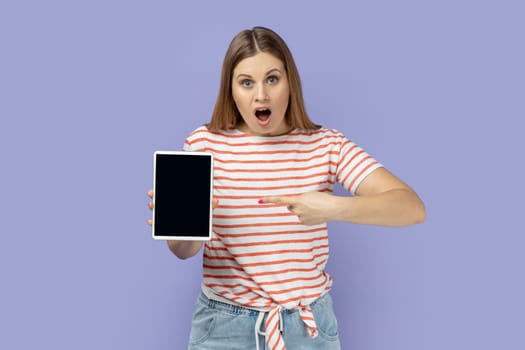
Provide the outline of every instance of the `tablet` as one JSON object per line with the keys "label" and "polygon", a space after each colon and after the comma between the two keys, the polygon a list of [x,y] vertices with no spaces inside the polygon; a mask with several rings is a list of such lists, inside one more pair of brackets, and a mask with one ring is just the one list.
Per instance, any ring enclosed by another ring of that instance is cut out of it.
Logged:
{"label": "tablet", "polygon": [[154,239],[165,240],[211,240],[212,224],[212,208],[213,172],[213,154],[205,152],[163,151],[155,151],[154,158],[153,208],[152,233]]}

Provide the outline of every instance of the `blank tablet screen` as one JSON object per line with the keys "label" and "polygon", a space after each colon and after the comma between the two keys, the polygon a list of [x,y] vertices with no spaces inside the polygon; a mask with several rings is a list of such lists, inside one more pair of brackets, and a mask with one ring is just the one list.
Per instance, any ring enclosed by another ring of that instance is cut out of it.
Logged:
{"label": "blank tablet screen", "polygon": [[205,240],[211,238],[211,215],[213,154],[201,152],[156,151],[154,155],[154,180],[153,239],[186,239]]}

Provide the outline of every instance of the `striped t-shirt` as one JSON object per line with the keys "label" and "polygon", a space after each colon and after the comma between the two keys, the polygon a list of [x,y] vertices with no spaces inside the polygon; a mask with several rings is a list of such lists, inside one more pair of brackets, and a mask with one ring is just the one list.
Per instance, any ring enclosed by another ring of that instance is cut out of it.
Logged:
{"label": "striped t-shirt", "polygon": [[[205,244],[203,263],[203,292],[210,297],[257,310],[267,311],[279,308],[309,310],[308,305],[329,291],[333,281],[325,270],[329,252],[327,229],[326,224],[310,226],[303,225],[296,216],[283,205],[259,204],[258,200],[264,196],[296,195],[311,191],[331,192],[337,180],[352,194],[366,176],[382,165],[338,131],[324,128],[316,130],[294,130],[284,135],[267,137],[255,136],[236,130],[212,132],[203,126],[190,133],[183,148],[188,151],[206,151],[214,154],[214,198],[219,199],[219,206],[213,211],[213,237]],[[302,314],[308,327],[309,311]]]}

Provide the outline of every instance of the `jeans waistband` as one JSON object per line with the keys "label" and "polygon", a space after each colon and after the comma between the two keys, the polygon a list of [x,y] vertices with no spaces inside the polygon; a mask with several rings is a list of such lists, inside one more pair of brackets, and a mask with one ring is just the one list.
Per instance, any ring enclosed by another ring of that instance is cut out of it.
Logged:
{"label": "jeans waistband", "polygon": [[[260,312],[259,310],[252,309],[245,307],[226,303],[208,298],[202,291],[198,299],[198,300],[209,308],[223,311],[228,313],[240,315],[245,315],[258,316]],[[311,307],[319,303],[323,303],[327,297],[328,292],[310,304]],[[291,310],[282,308],[281,313],[285,314],[289,314],[294,313],[299,311],[296,309]]]}

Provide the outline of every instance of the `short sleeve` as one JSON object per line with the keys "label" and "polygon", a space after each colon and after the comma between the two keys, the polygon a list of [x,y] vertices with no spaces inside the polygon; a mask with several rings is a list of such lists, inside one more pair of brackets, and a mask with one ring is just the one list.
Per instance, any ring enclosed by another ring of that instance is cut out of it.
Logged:
{"label": "short sleeve", "polygon": [[188,141],[187,139],[184,143],[183,148],[184,151],[188,151],[189,152],[194,151],[192,147]]}
{"label": "short sleeve", "polygon": [[191,152],[192,151],[201,151],[206,150],[209,132],[205,126],[202,126],[192,132],[186,139],[183,146],[183,150]]}
{"label": "short sleeve", "polygon": [[342,136],[339,153],[339,157],[336,174],[337,181],[342,184],[345,189],[354,195],[361,182],[371,173],[375,170],[383,166],[371,156],[356,144],[345,137]]}

